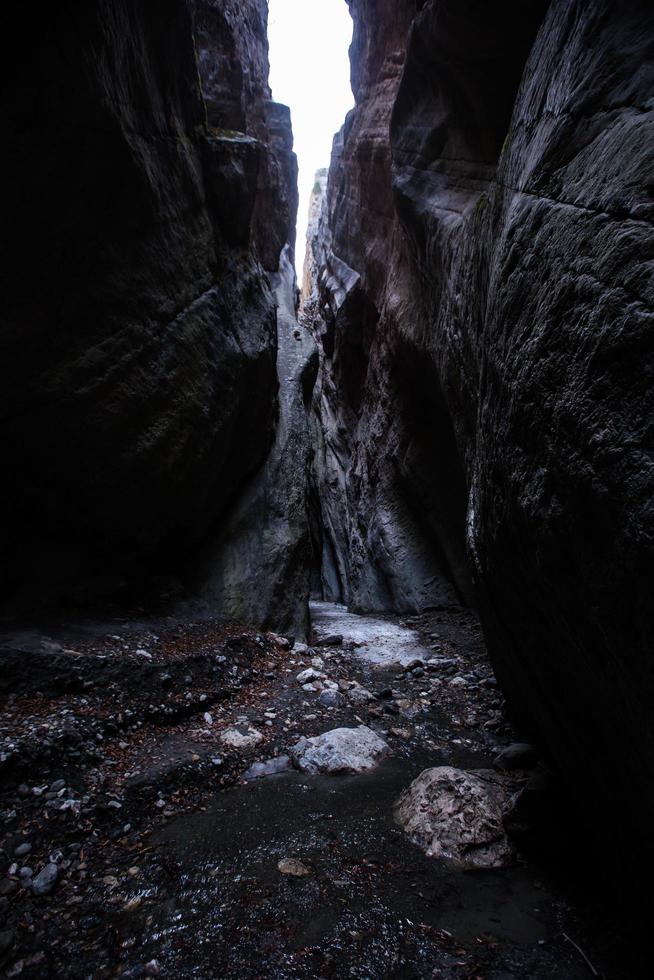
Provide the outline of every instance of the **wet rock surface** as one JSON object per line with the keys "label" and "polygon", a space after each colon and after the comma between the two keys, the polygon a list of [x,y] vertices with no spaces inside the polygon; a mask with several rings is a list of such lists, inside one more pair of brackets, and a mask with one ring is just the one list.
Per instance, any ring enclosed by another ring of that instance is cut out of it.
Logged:
{"label": "wet rock surface", "polygon": [[[396,802],[425,769],[444,766],[467,771],[487,769],[500,751],[516,741],[490,677],[477,622],[471,613],[457,607],[402,620],[350,617],[339,609],[341,644],[320,649],[326,683],[369,691],[370,699],[324,707],[319,690],[306,691],[295,679],[316,658],[312,647],[289,648],[287,640],[217,620],[91,623],[73,628],[22,632],[25,666],[11,654],[15,634],[0,647],[3,660],[0,911],[4,969],[28,976],[135,976],[155,960],[160,976],[208,975],[301,977],[355,975],[375,977],[396,976],[584,978],[588,968],[561,933],[571,936],[611,978],[636,977],[613,922],[604,920],[595,885],[568,895],[550,867],[520,853],[511,868],[471,873],[424,854],[395,821]],[[364,726],[389,748],[375,769],[356,774],[310,774],[288,766],[290,751],[297,741]],[[414,665],[366,657],[367,642],[375,652],[392,626],[414,633],[427,652],[436,641],[442,649],[439,666],[419,673]],[[38,876],[50,864],[57,868],[56,882],[49,894],[39,894],[20,873],[24,863]],[[246,752],[224,746],[221,733],[253,728],[263,739]],[[501,777],[517,796],[530,774],[511,771]],[[32,672],[30,658],[48,663],[40,675]],[[32,850],[17,859],[15,850],[28,842]],[[450,684],[455,677],[467,677],[466,686]]]}

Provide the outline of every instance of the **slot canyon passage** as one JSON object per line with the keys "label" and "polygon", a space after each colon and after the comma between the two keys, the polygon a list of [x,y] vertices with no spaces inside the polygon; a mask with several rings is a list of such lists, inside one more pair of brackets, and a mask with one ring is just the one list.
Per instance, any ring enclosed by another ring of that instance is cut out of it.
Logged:
{"label": "slot canyon passage", "polygon": [[[0,967],[5,977],[430,978],[557,980],[650,977],[654,863],[653,577],[654,7],[645,0],[350,0],[352,107],[307,200],[299,200],[290,111],[270,92],[267,0],[86,0],[84,4],[9,5],[4,15],[4,155],[1,374]],[[298,206],[309,218],[307,241],[295,242]],[[319,15],[309,44],[322,44]]]}

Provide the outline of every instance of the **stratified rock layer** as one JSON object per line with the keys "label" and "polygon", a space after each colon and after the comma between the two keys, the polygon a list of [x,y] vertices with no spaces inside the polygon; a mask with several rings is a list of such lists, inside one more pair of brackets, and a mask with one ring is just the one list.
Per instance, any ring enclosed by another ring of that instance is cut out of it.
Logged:
{"label": "stratified rock layer", "polygon": [[322,220],[312,242],[314,280],[306,314],[323,346],[315,407],[325,449],[316,466],[317,525],[324,540],[323,582],[358,608],[403,608],[443,600],[449,584],[470,599],[472,576],[493,661],[514,713],[563,774],[602,850],[604,864],[630,890],[654,864],[650,830],[654,809],[652,573],[652,259],[654,255],[652,8],[644,2],[557,0],[550,2],[350,2],[356,26],[352,55],[356,107],[336,140]]}
{"label": "stratified rock layer", "polygon": [[[50,4],[39,16],[17,4],[7,16],[6,37],[28,39],[3,90],[5,126],[12,136],[6,148],[2,222],[7,255],[3,258],[0,434],[5,452],[1,496],[2,599],[34,608],[40,598],[94,600],[100,595],[126,599],[173,591],[192,574],[274,442],[278,407],[276,298],[267,273],[277,275],[282,249],[293,245],[297,190],[289,111],[269,101],[265,0],[165,0],[135,4],[122,0],[96,0],[62,10]],[[284,570],[266,567],[266,589]],[[256,569],[247,585],[251,595],[259,588]],[[256,621],[257,603],[245,608]]]}

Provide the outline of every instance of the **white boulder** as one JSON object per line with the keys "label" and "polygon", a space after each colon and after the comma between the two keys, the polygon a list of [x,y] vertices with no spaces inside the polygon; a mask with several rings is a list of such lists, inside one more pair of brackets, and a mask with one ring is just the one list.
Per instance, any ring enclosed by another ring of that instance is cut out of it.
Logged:
{"label": "white boulder", "polygon": [[374,768],[389,751],[388,745],[368,727],[362,725],[356,728],[339,728],[311,738],[303,738],[292,748],[290,753],[294,763],[300,770],[312,773],[360,773]]}

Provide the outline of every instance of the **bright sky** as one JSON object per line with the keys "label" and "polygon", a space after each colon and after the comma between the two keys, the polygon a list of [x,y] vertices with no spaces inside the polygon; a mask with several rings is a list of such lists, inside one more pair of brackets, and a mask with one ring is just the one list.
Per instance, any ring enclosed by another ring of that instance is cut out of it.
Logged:
{"label": "bright sky", "polygon": [[269,0],[270,82],[274,99],[291,107],[296,152],[299,163],[299,205],[296,256],[296,266],[300,279],[304,259],[309,199],[317,169],[329,166],[333,136],[340,128],[353,102],[349,79],[350,75],[348,50],[352,35],[352,23],[345,0]]}

